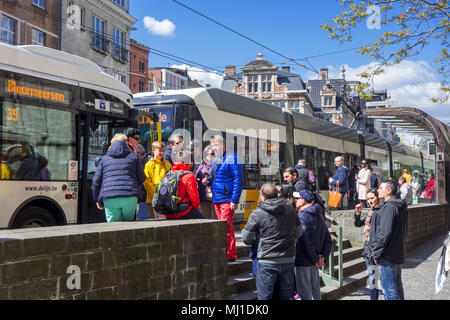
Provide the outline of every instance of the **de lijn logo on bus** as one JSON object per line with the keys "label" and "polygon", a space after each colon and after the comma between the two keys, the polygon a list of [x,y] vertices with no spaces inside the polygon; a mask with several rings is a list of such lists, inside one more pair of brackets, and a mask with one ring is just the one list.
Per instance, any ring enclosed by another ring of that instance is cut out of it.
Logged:
{"label": "de lijn logo on bus", "polygon": [[111,102],[107,101],[96,99],[95,102],[95,109],[98,110],[108,112],[110,112],[110,103]]}

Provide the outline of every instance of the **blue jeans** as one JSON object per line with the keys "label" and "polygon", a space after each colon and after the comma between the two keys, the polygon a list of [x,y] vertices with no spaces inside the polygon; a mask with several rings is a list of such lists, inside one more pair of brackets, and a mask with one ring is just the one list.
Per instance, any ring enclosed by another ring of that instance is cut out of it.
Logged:
{"label": "blue jeans", "polygon": [[257,268],[256,282],[257,290],[257,296],[258,300],[288,300],[292,299],[295,290],[294,285],[294,263],[278,264],[266,264],[259,261]]}
{"label": "blue jeans", "polygon": [[313,266],[305,267],[300,266],[295,268],[295,273],[297,292],[302,300],[321,300],[320,285],[320,280],[319,271],[318,267]]}
{"label": "blue jeans", "polygon": [[404,300],[404,292],[401,277],[401,265],[392,263],[384,259],[380,258],[378,262],[381,278],[381,283],[383,288],[383,292],[385,296],[385,300]]}
{"label": "blue jeans", "polygon": [[150,213],[149,208],[147,203],[143,202],[142,202],[138,204],[139,208],[137,213],[136,218],[137,221],[149,219],[150,217]]}

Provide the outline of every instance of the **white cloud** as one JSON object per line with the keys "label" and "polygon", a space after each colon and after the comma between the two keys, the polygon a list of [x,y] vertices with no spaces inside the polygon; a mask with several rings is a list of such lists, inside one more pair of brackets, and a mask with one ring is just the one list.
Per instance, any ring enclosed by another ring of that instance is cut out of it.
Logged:
{"label": "white cloud", "polygon": [[[400,64],[389,66],[384,68],[384,72],[374,77],[373,82],[375,90],[383,90],[387,89],[392,99],[396,102],[396,106],[414,107],[422,110],[443,121],[450,116],[450,102],[443,104],[432,103],[431,98],[439,98],[445,96],[440,90],[440,82],[436,71],[425,61],[418,61],[404,60]],[[357,75],[369,69],[373,70],[378,65],[375,61],[369,64],[356,67],[351,67],[345,64],[344,66],[346,70],[345,74],[347,80],[356,80],[364,82],[365,80]],[[333,66],[328,66],[329,72],[329,78],[342,78],[341,70],[342,66],[336,68]],[[309,72],[307,76],[311,79],[317,79],[317,74]]]}
{"label": "white cloud", "polygon": [[146,16],[143,21],[144,23],[145,28],[148,32],[156,35],[169,36],[173,35],[176,27],[174,23],[167,19],[165,19],[161,21],[159,21],[152,17]]}
{"label": "white cloud", "polygon": [[194,67],[184,64],[180,65],[172,65],[171,67],[180,69],[184,70],[187,69],[189,77],[193,80],[198,81],[202,86],[207,87],[221,88],[223,80],[223,76],[217,73],[213,72],[207,72],[200,68]]}

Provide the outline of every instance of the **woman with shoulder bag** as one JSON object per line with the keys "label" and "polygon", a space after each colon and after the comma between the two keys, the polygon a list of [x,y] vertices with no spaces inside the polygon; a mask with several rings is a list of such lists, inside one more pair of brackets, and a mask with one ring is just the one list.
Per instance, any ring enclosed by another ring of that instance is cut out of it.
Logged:
{"label": "woman with shoulder bag", "polygon": [[212,199],[211,182],[212,184],[211,168],[212,162],[215,156],[213,148],[209,144],[205,149],[203,155],[203,161],[201,165],[196,169],[195,175],[198,185],[198,189],[200,201],[200,210],[207,219],[217,219],[215,212],[212,205]]}
{"label": "woman with shoulder bag", "polygon": [[368,214],[361,218],[362,208],[362,203],[356,205],[354,215],[355,221],[354,223],[355,227],[359,227],[364,226],[364,234],[363,241],[364,245],[363,256],[365,260],[368,272],[368,288],[370,292],[370,300],[378,300],[379,291],[378,290],[378,279],[380,279],[380,272],[378,266],[374,264],[373,260],[369,258],[368,245],[369,239],[371,226],[371,222],[375,221],[374,216],[380,208],[379,203],[378,193],[376,189],[370,189],[367,193],[367,202],[370,207]]}

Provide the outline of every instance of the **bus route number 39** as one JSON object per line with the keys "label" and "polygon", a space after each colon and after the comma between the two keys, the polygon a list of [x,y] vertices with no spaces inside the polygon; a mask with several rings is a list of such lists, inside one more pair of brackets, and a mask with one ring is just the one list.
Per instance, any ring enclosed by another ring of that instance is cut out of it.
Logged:
{"label": "bus route number 39", "polygon": [[8,114],[7,119],[8,121],[12,121],[17,122],[18,120],[18,109],[14,108],[8,108]]}

